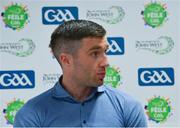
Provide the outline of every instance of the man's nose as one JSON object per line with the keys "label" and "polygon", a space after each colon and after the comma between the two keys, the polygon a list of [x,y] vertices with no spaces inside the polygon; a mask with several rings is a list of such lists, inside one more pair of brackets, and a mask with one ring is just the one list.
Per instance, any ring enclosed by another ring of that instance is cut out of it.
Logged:
{"label": "man's nose", "polygon": [[106,54],[104,54],[102,58],[102,60],[100,64],[101,67],[108,67],[109,65],[108,59]]}

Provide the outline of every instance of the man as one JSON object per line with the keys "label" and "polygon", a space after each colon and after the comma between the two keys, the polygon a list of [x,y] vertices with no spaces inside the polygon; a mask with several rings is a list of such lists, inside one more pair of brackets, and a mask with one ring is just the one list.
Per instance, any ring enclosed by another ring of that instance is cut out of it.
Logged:
{"label": "man", "polygon": [[106,54],[105,54],[108,47],[105,36],[106,32],[104,28],[100,25],[91,21],[81,20],[72,20],[68,21],[61,25],[52,33],[51,38],[50,46],[54,55],[62,68],[63,74],[53,88],[38,96],[32,99],[25,104],[16,115],[14,125],[16,127],[60,127],[93,127],[91,126],[98,127],[145,127],[147,126],[144,113],[142,107],[138,102],[128,95],[118,90],[116,90],[108,86],[103,85],[103,80],[105,76],[105,70],[108,65]]}

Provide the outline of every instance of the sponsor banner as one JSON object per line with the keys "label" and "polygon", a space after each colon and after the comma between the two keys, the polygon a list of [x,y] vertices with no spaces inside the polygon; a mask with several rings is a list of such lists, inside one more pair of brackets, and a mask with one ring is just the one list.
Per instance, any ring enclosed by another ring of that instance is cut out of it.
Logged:
{"label": "sponsor banner", "polygon": [[167,10],[167,6],[166,4],[155,1],[156,2],[147,3],[149,4],[145,5],[145,7],[143,11],[141,13],[143,16],[143,20],[144,18],[145,25],[147,25],[153,28],[156,28],[162,26],[164,23],[165,22],[167,21],[168,14]]}
{"label": "sponsor banner", "polygon": [[29,23],[29,15],[28,10],[26,5],[21,5],[17,3],[13,3],[10,5],[6,6],[4,12],[1,13],[2,18],[3,16],[3,21],[5,24],[5,26],[14,30],[19,30],[23,29],[26,24]]}
{"label": "sponsor banner", "polygon": [[106,74],[104,79],[104,83],[111,86],[115,88],[119,87],[122,83],[122,77],[121,72],[119,68],[114,66],[110,66],[106,68]]}
{"label": "sponsor banner", "polygon": [[34,52],[36,46],[34,42],[30,39],[24,38],[20,39],[20,40],[16,42],[12,42],[0,43],[0,52],[3,52],[8,53],[14,55],[18,57],[26,57],[30,55]]}
{"label": "sponsor banner", "polygon": [[0,89],[25,89],[34,88],[35,86],[35,72],[31,70],[18,70],[14,71],[0,71]]}
{"label": "sponsor banner", "polygon": [[174,42],[172,38],[168,36],[162,36],[158,37],[158,38],[154,40],[150,40],[136,41],[135,46],[135,48],[138,50],[136,51],[142,50],[149,51],[155,54],[160,55],[164,55],[170,53],[174,48]]}
{"label": "sponsor banner", "polygon": [[146,114],[147,114],[149,120],[153,121],[157,123],[162,123],[166,122],[169,117],[172,116],[172,111],[171,102],[169,98],[167,98],[159,96],[154,96],[154,97],[149,99],[147,105],[145,105]]}
{"label": "sponsor banner", "polygon": [[125,12],[123,8],[119,6],[112,6],[107,9],[97,9],[91,10],[93,9],[88,9],[86,14],[86,18],[92,20],[99,20],[106,23],[111,24],[116,24],[120,22],[124,19],[125,15]]}
{"label": "sponsor banner", "polygon": [[138,82],[140,86],[173,86],[174,84],[174,69],[172,68],[139,68],[138,71]]}
{"label": "sponsor banner", "polygon": [[42,20],[43,24],[48,25],[52,25],[52,24],[56,25],[57,23],[57,25],[61,24],[65,21],[74,20],[78,19],[78,8],[76,7],[60,7],[56,6],[58,7],[43,7],[42,10]]}
{"label": "sponsor banner", "polygon": [[106,53],[108,55],[123,55],[125,51],[124,48],[125,50],[124,42],[124,38],[120,37],[108,37],[107,39],[109,46],[109,47]]}
{"label": "sponsor banner", "polygon": [[61,74],[55,73],[45,73],[44,75],[43,73],[42,80],[43,85],[48,85],[52,86],[57,82],[58,82],[60,75]]}
{"label": "sponsor banner", "polygon": [[[22,98],[26,101],[35,96],[38,95],[52,87],[58,80],[63,71],[48,47],[52,31],[59,25],[70,20],[85,19],[96,22],[103,26],[107,31],[107,43],[109,46],[106,53],[110,65],[106,70],[106,74],[104,80],[104,85],[111,86],[119,90],[126,92],[135,97],[144,105],[148,119],[148,126],[153,127],[171,127],[179,125],[180,115],[179,106],[180,108],[179,95],[179,81],[178,77],[179,69],[178,63],[179,63],[179,28],[179,9],[180,2],[174,1],[142,1],[138,0],[134,1],[115,0],[95,1],[88,0],[85,2],[82,0],[77,1],[71,0],[58,2],[57,0],[46,1],[42,0],[34,1],[28,0],[24,1],[16,0],[0,0],[0,18],[1,22],[0,33],[0,102],[0,107],[1,111],[0,118],[0,126],[5,127],[12,126],[16,112],[23,106],[24,101],[17,99],[11,100],[15,97]],[[157,96],[152,97],[155,92]],[[145,97],[149,98],[146,102]],[[162,95],[167,97],[162,97]]]}
{"label": "sponsor banner", "polygon": [[25,103],[25,102],[19,99],[14,99],[14,100],[8,103],[6,108],[3,109],[4,116],[7,122],[7,124],[13,125],[15,116],[17,112]]}

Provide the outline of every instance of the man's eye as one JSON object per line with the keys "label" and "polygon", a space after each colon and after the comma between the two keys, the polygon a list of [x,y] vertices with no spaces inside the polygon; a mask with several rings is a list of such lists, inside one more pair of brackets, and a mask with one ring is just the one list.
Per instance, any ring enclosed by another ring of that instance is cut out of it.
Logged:
{"label": "man's eye", "polygon": [[99,52],[93,52],[92,55],[93,57],[97,57],[99,54]]}
{"label": "man's eye", "polygon": [[98,52],[94,52],[93,55],[96,56],[97,56]]}

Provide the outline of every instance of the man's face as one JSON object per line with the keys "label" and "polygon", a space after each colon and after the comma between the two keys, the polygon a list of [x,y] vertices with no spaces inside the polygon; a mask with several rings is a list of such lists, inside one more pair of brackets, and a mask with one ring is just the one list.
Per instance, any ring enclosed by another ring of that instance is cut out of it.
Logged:
{"label": "man's face", "polygon": [[90,37],[82,39],[82,44],[81,48],[78,51],[77,55],[73,57],[73,72],[72,70],[73,79],[81,86],[91,87],[95,87],[99,86],[103,84],[103,80],[105,76],[105,68],[109,65],[107,59],[106,55],[105,53],[108,47],[105,38],[95,38]]}

